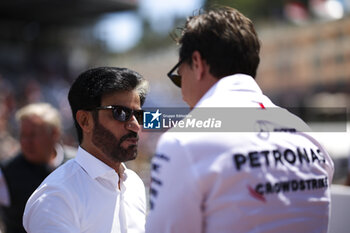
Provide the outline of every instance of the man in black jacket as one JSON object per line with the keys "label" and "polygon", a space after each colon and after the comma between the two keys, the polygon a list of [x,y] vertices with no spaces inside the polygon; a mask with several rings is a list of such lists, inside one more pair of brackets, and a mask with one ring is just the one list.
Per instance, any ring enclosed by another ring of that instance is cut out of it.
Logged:
{"label": "man in black jacket", "polygon": [[28,198],[46,177],[57,167],[75,154],[75,150],[71,148],[62,146],[58,143],[60,138],[61,130],[61,121],[59,112],[49,104],[45,103],[30,104],[20,109],[16,114],[16,118],[20,126],[20,137],[21,151],[18,155],[7,161],[1,164],[0,177],[0,203],[2,207],[2,213],[6,232],[10,233],[14,232],[18,233],[25,232],[22,223],[22,219],[24,208]]}

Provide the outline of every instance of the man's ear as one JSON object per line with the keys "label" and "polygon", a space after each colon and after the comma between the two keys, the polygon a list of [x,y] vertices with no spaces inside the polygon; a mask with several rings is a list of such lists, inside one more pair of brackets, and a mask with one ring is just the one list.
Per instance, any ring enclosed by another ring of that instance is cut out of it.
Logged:
{"label": "man's ear", "polygon": [[198,81],[202,79],[203,79],[204,76],[208,69],[208,66],[205,60],[203,59],[202,58],[200,53],[198,52],[200,51],[194,51],[192,54],[192,67],[195,73],[195,77]]}
{"label": "man's ear", "polygon": [[90,133],[92,131],[94,124],[91,112],[82,110],[78,110],[76,114],[76,119],[81,128],[83,132],[88,133]]}

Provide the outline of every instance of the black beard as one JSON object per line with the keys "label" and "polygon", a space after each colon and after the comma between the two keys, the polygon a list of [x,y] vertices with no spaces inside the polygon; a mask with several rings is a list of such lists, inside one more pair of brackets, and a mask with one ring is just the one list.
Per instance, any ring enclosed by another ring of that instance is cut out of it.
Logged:
{"label": "black beard", "polygon": [[137,156],[137,145],[131,145],[126,149],[121,146],[122,142],[129,138],[138,138],[137,133],[132,131],[129,133],[121,137],[119,141],[109,130],[99,123],[97,118],[95,122],[95,126],[93,132],[92,141],[95,145],[97,147],[110,159],[115,162],[125,162],[130,160],[134,160]]}

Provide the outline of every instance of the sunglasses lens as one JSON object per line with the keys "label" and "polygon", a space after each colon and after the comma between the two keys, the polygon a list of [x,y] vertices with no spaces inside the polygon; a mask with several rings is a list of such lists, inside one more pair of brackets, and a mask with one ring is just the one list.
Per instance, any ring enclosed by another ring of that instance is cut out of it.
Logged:
{"label": "sunglasses lens", "polygon": [[131,115],[131,109],[129,109],[121,107],[118,106],[113,109],[113,115],[116,120],[123,122],[125,122],[129,120]]}
{"label": "sunglasses lens", "polygon": [[172,76],[171,74],[171,79],[174,84],[178,87],[181,87],[181,77],[182,76],[173,74]]}
{"label": "sunglasses lens", "polygon": [[140,125],[143,124],[143,110],[140,110],[134,111],[128,108],[119,106],[117,106],[113,108],[113,118],[121,122],[125,122],[129,120],[132,116],[132,114],[133,114]]}

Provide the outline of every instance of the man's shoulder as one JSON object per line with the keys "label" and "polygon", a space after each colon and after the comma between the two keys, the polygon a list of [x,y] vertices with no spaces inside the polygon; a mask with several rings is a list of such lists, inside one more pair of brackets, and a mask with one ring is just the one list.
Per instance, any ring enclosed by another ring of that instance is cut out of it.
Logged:
{"label": "man's shoulder", "polygon": [[[163,134],[158,143],[157,149],[155,154],[153,158],[153,162],[158,163],[172,164],[176,164],[176,166],[189,166],[197,156],[202,155],[202,159],[209,145],[205,142],[210,142],[210,135],[208,134],[188,132],[184,133],[174,132],[168,132]],[[153,169],[158,170],[157,166],[152,168]]]}
{"label": "man's shoulder", "polygon": [[81,186],[85,184],[77,182],[76,177],[79,165],[73,159],[67,162],[56,169],[49,175],[33,193],[28,200],[24,212],[23,220],[26,227],[33,221],[41,221],[41,219],[46,218],[46,222],[49,218],[53,218],[58,214],[69,214],[69,209],[74,209],[80,204],[81,196]]}
{"label": "man's shoulder", "polygon": [[198,144],[201,144],[202,148],[206,146],[206,142],[211,144],[217,140],[214,139],[217,139],[228,133],[226,132],[181,132],[171,131],[171,130],[163,134],[159,140],[159,144],[162,145],[172,146],[177,147],[189,147],[194,146]]}
{"label": "man's shoulder", "polygon": [[76,179],[76,176],[79,176],[79,171],[81,168],[75,160],[76,159],[72,159],[60,166],[56,169],[44,180],[42,184],[48,185],[54,187],[63,187],[71,184],[74,179]]}
{"label": "man's shoulder", "polygon": [[20,153],[12,157],[1,162],[1,165],[0,165],[2,169],[10,169],[10,170],[14,169],[14,168],[22,165],[26,162],[24,158],[23,154]]}
{"label": "man's shoulder", "polygon": [[188,134],[185,133],[175,132],[171,129],[169,131],[163,134],[160,138],[158,142],[158,146],[172,146],[170,147],[176,146],[174,147],[179,146],[185,141],[186,141],[186,138],[188,138]]}

